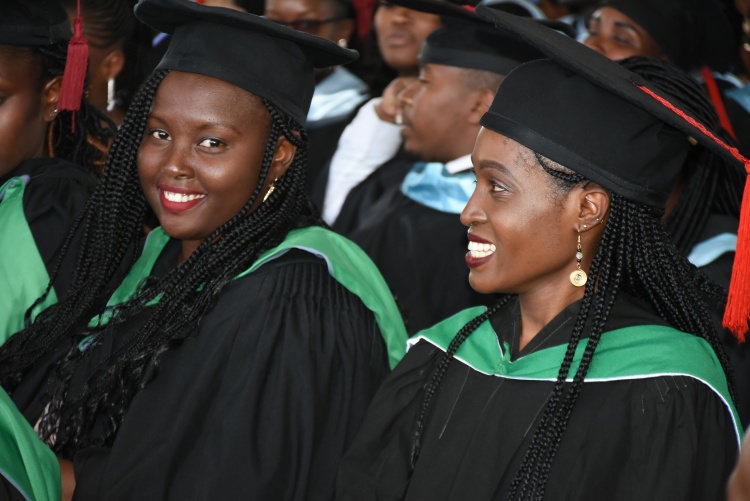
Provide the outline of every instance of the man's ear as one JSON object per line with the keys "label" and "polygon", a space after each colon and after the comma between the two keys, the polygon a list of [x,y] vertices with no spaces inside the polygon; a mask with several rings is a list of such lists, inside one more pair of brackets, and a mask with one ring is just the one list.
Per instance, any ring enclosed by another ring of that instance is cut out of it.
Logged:
{"label": "man's ear", "polygon": [[482,117],[489,109],[494,99],[496,92],[488,88],[475,91],[473,94],[473,98],[471,102],[472,107],[469,116],[469,120],[470,124],[478,126]]}
{"label": "man's ear", "polygon": [[47,82],[42,89],[42,104],[44,116],[44,121],[48,123],[52,122],[56,117],[58,113],[57,106],[62,80],[62,76],[56,76]]}

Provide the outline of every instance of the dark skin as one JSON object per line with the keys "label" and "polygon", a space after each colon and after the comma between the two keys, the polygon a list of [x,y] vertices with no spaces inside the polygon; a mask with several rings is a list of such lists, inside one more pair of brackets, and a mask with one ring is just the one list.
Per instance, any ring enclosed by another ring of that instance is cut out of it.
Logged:
{"label": "dark skin", "polygon": [[[335,0],[266,0],[264,14],[267,18],[278,22],[287,23],[322,20],[340,17],[342,9],[337,5]],[[321,24],[317,26],[311,23],[309,28],[303,27],[295,28],[346,46],[349,42],[355,27],[353,19],[347,18]],[[315,71],[316,81],[321,81],[331,73],[332,69],[319,69]]]}
{"label": "dark skin", "polygon": [[[270,115],[259,98],[229,83],[202,75],[172,71],[164,80],[157,91],[139,152],[138,165],[143,191],[168,235],[183,241],[177,264],[183,263],[213,231],[237,214],[247,202],[258,183],[263,154],[270,126]],[[278,140],[269,173],[260,193],[266,194],[274,180],[282,177],[293,161],[297,148],[283,137]],[[165,186],[206,195],[197,205],[185,209],[164,203],[163,192]],[[75,489],[73,462],[58,458],[61,467],[63,500],[70,500]],[[264,202],[262,194],[252,207],[253,211]]]}
{"label": "dark skin", "polygon": [[[167,75],[157,91],[138,155],[138,168],[143,191],[161,225],[170,236],[183,241],[178,263],[184,262],[211,233],[236,215],[248,201],[257,185],[270,125],[270,115],[260,99],[246,91],[226,82],[202,75],[175,71]],[[296,148],[283,136],[278,141],[269,173],[261,192],[266,193],[274,180],[280,178],[291,164]],[[262,195],[253,208],[261,204]]]}
{"label": "dark skin", "polygon": [[0,176],[4,176],[25,160],[49,156],[46,139],[49,125],[57,115],[57,101],[62,80],[60,76],[46,81],[42,81],[41,68],[40,63],[31,49],[6,46],[0,45]]}
{"label": "dark skin", "polygon": [[468,234],[494,245],[494,250],[488,260],[470,270],[469,280],[472,287],[480,293],[510,293],[519,295],[521,315],[521,331],[519,349],[523,349],[546,325],[566,307],[584,296],[584,287],[574,287],[570,281],[570,273],[576,269],[575,252],[579,233],[582,241],[582,269],[588,272],[605,226],[604,222],[610,203],[609,193],[594,182],[575,187],[566,194],[560,192],[550,175],[539,166],[531,151],[518,143],[497,133],[483,128],[479,133],[472,157],[477,179],[476,189],[461,215],[461,222],[469,227]]}
{"label": "dark skin", "polygon": [[408,76],[415,77],[418,72],[418,57],[419,51],[426,37],[440,26],[440,19],[437,15],[417,11],[385,2],[381,2],[375,14],[374,25],[379,49],[386,64],[398,72],[399,76]]}
{"label": "dark skin", "polygon": [[642,56],[660,59],[666,59],[666,55],[653,38],[645,29],[629,17],[616,9],[608,6],[601,8],[594,12],[589,23],[589,35],[583,44],[613,60],[620,60],[635,56]]}
{"label": "dark skin", "polygon": [[495,93],[494,89],[478,89],[473,87],[468,80],[465,68],[435,64],[424,64],[420,71],[419,79],[401,93],[399,97],[403,112],[403,121],[404,127],[401,132],[405,140],[404,145],[405,149],[427,161],[448,162],[471,152],[480,128],[480,119],[489,108]]}

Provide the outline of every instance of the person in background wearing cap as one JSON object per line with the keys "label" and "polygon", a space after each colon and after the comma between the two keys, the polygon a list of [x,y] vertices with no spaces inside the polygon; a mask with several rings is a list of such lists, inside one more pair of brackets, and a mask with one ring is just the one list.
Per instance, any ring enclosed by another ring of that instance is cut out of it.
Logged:
{"label": "person in background wearing cap", "polygon": [[[392,160],[377,169],[378,177],[388,170],[393,170],[392,184],[376,204],[360,210],[364,198],[359,185],[351,192],[334,227],[363,248],[378,266],[393,291],[402,310],[409,333],[421,330],[465,308],[491,302],[493,297],[477,294],[467,282],[464,259],[466,240],[465,231],[458,217],[474,189],[475,177],[472,172],[470,155],[480,126],[479,121],[488,108],[504,76],[519,64],[543,56],[539,52],[503,35],[465,8],[431,0],[396,0],[396,3],[412,9],[441,14],[443,26],[428,36],[420,52],[420,77],[401,93],[404,126],[402,130],[405,151],[419,158],[419,162]],[[354,226],[346,228],[339,225],[350,220]]]}
{"label": "person in background wearing cap", "polygon": [[[607,0],[595,13],[590,23],[591,35],[584,44],[612,59],[617,60],[636,55],[651,57],[640,64],[658,86],[674,89],[683,105],[709,125],[727,142],[734,145],[734,139],[730,137],[731,124],[717,112],[732,100],[709,99],[709,94],[696,92],[685,78],[658,61],[667,59],[686,71],[705,65],[720,69],[727,67],[733,56],[733,48],[729,25],[721,11],[709,0],[692,0],[688,3],[671,1],[653,2],[642,0]],[[689,155],[667,206],[665,222],[680,252],[719,285],[728,288],[735,252],[740,204],[746,176],[743,171],[722,162],[704,148],[697,146]],[[744,425],[750,424],[750,357],[747,346],[738,346],[732,335],[726,335],[726,345],[738,383],[739,409]],[[701,73],[708,83],[714,82],[711,72],[704,69]]]}
{"label": "person in background wearing cap", "polygon": [[[106,152],[114,132],[114,127],[107,128],[106,118],[83,97],[84,89],[70,84],[75,71],[84,79],[86,68],[86,57],[66,66],[68,43],[71,37],[71,26],[65,10],[54,0],[31,4],[14,0],[4,3],[0,23],[0,181],[0,291],[0,345],[9,335],[23,328],[29,314],[31,319],[65,293],[74,277],[75,258],[60,259],[65,247],[78,249],[78,238],[66,243],[66,238],[94,188],[96,175],[101,174]],[[66,91],[66,103],[61,103],[61,91]]]}
{"label": "person in background wearing cap", "polygon": [[[132,11],[137,0],[81,0],[81,13],[84,20],[84,32],[88,40],[90,63],[89,72],[90,78],[87,96],[90,102],[104,112],[117,125],[121,124],[133,93],[148,75],[146,60],[151,40],[150,31],[135,19]],[[72,22],[77,14],[78,0],[65,0],[64,5]]]}
{"label": "person in background wearing cap", "polygon": [[[0,382],[56,454],[74,462],[75,499],[326,499],[331,497],[339,457],[357,428],[375,389],[404,352],[406,332],[390,292],[374,265],[357,246],[322,227],[306,193],[305,118],[314,86],[313,68],[343,64],[355,58],[357,53],[254,15],[177,0],[142,0],[135,8],[136,17],[154,29],[173,34],[169,48],[157,70],[140,89],[112,147],[105,172],[81,220],[83,239],[76,279],[65,296],[0,349]],[[134,265],[127,252],[137,242],[149,206],[162,224],[149,234]],[[110,284],[122,266],[130,270],[113,292]]]}
{"label": "person in background wearing cap", "polygon": [[[310,174],[309,181],[312,197],[318,206],[322,205],[328,170],[327,167],[338,143],[339,137],[358,109],[370,97],[367,84],[353,73],[342,66],[317,71],[315,91],[313,95],[305,126],[309,136],[308,166]],[[355,30],[357,26],[357,15],[365,15],[356,12],[354,2],[350,0],[265,0],[265,16],[271,20],[314,35],[320,36],[337,43],[343,47],[348,47],[355,38]],[[369,20],[365,26],[369,26]]]}
{"label": "person in background wearing cap", "polygon": [[396,106],[398,93],[415,80],[419,70],[418,63],[419,50],[427,36],[440,26],[440,18],[435,14],[417,11],[382,0],[378,4],[374,19],[374,28],[380,53],[386,65],[396,71],[397,77],[388,86],[381,97],[372,99],[363,105],[342,134],[329,166],[322,210],[322,217],[329,225],[334,223],[350,190],[357,185],[398,152],[402,143],[400,132],[402,123],[395,123]]}
{"label": "person in background wearing cap", "polygon": [[[483,122],[472,156],[478,185],[461,217],[468,229],[470,282],[478,292],[503,294],[495,306],[470,308],[411,338],[409,352],[376,394],[361,429],[343,459],[337,482],[337,499],[421,500],[468,499],[608,499],[721,499],[737,454],[741,427],[733,404],[735,393],[728,362],[700,290],[718,299],[723,293],[676,251],[660,217],[689,148],[688,135],[728,161],[750,163],[669,102],[673,96],[656,91],[641,76],[534,22],[481,7],[476,12],[553,58],[522,64],[505,78]],[[740,336],[748,329],[748,290],[732,288],[726,322]],[[743,263],[748,267],[748,243],[743,241]]]}
{"label": "person in background wearing cap", "polygon": [[694,73],[695,77],[703,83],[722,121],[722,127],[740,144],[740,148],[746,155],[750,150],[750,111],[727,92],[741,87],[741,82],[730,73],[718,73],[730,71],[737,60],[737,41],[727,17],[716,2],[711,0],[603,0],[589,21],[589,35],[583,43],[613,60],[618,60],[637,55],[670,60],[685,71]]}

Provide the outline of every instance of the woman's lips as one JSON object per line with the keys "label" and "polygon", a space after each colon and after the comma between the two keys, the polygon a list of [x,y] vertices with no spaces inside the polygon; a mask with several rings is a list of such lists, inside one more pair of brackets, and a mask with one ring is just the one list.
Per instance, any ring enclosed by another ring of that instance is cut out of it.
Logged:
{"label": "woman's lips", "polygon": [[207,195],[204,193],[177,188],[169,187],[159,187],[159,196],[162,207],[168,211],[173,212],[182,212],[192,208],[203,202]]}
{"label": "woman's lips", "polygon": [[474,268],[479,266],[489,261],[496,251],[496,246],[488,241],[470,233],[468,235],[469,242],[468,245],[468,251],[465,257],[466,262],[469,267]]}

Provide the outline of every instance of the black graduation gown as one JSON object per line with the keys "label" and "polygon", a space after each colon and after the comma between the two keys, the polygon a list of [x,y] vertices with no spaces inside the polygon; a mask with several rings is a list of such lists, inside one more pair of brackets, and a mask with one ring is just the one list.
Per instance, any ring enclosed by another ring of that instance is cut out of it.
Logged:
{"label": "black graduation gown", "polygon": [[[51,158],[42,158],[24,161],[7,175],[0,178],[0,186],[12,177],[29,176],[29,180],[24,190],[23,205],[25,216],[38,250],[50,276],[54,270],[61,249],[76,219],[82,211],[96,184],[94,179],[84,168],[61,159]],[[72,242],[69,250],[53,283],[58,299],[66,291],[72,279],[81,239],[76,237]],[[12,238],[7,235],[1,238]]]}
{"label": "black graduation gown", "polygon": [[[436,398],[415,471],[409,479],[408,468],[412,432],[423,398],[423,392],[443,351],[422,340],[413,347],[376,394],[360,431],[343,460],[337,483],[337,500],[504,500],[532,437],[535,424],[553,386],[554,382],[507,379],[483,374],[456,360],[450,365]],[[590,383],[584,384],[550,471],[545,500],[705,500],[723,499],[725,484],[737,458],[738,446],[732,419],[721,399],[706,386],[692,378],[677,376]],[[501,342],[509,342],[513,359],[554,345],[567,344],[580,303],[574,303],[544,327],[519,355],[516,342],[520,315],[516,301],[496,313],[490,321]],[[610,316],[607,330],[633,325],[664,324],[645,304],[621,294]]]}
{"label": "black graduation gown", "polygon": [[339,233],[348,237],[358,230],[380,219],[383,213],[388,212],[391,204],[400,193],[400,185],[416,160],[412,155],[400,150],[392,159],[386,162],[350,191],[332,228]]}
{"label": "black graduation gown", "polygon": [[490,305],[495,296],[480,294],[471,288],[468,279],[468,269],[464,257],[467,251],[466,227],[462,225],[458,214],[442,212],[420,204],[397,191],[390,198],[387,210],[374,214],[368,224],[348,236],[367,253],[377,266],[394,294],[402,311],[408,332],[413,333],[426,328],[455,313],[469,307],[483,304]]}
{"label": "black graduation gown", "polygon": [[[163,356],[158,375],[133,399],[111,447],[83,449],[75,457],[76,490],[74,500],[174,500],[241,499],[246,500],[331,499],[339,459],[359,426],[370,399],[388,372],[386,349],[372,313],[352,294],[330,276],[324,260],[294,249],[225,287],[212,310],[202,318],[197,335]],[[80,376],[132,335],[134,327],[144,321],[143,314],[130,319],[95,346],[71,384],[71,396],[80,391]],[[178,248],[172,241],[163,252],[153,274],[159,275],[175,261]]]}

